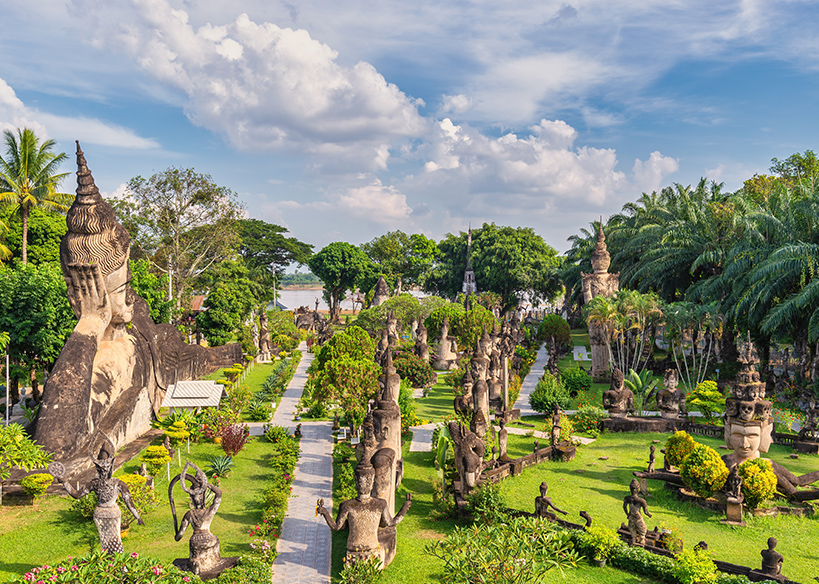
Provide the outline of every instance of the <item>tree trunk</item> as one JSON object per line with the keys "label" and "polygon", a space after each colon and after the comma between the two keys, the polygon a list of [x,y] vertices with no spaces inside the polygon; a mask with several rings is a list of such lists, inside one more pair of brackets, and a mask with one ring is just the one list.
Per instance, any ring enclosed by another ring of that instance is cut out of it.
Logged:
{"label": "tree trunk", "polygon": [[27,263],[27,242],[28,220],[29,210],[27,206],[23,206],[22,209],[22,263],[25,264]]}
{"label": "tree trunk", "polygon": [[29,373],[29,378],[32,389],[32,394],[35,404],[39,404],[41,399],[39,387],[39,383],[37,378],[35,365],[32,363]]}
{"label": "tree trunk", "polygon": [[17,403],[20,401],[19,384],[19,379],[15,375],[11,375],[9,384],[11,403]]}

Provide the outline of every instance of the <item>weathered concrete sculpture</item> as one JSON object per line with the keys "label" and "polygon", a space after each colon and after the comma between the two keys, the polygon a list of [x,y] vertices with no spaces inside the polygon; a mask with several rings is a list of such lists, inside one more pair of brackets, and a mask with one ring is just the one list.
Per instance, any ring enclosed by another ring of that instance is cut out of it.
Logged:
{"label": "weathered concrete sculpture", "polygon": [[500,429],[498,433],[498,453],[499,451],[498,461],[503,462],[507,462],[511,460],[507,453],[508,443],[508,431],[505,427],[505,422],[502,418],[500,421]]}
{"label": "weathered concrete sculpture", "polygon": [[397,345],[399,340],[398,322],[393,310],[390,310],[387,317],[386,328],[388,335],[388,343],[390,347],[394,349]]}
{"label": "weathered concrete sculpture", "polygon": [[685,391],[678,388],[679,377],[676,369],[667,369],[664,376],[664,389],[657,394],[657,405],[663,418],[672,419],[678,419],[681,413],[686,414],[685,395]]}
{"label": "weathered concrete sculpture", "polygon": [[75,476],[91,465],[84,453],[94,433],[99,430],[110,438],[116,450],[149,430],[152,417],[159,411],[168,384],[197,377],[219,366],[226,366],[241,361],[241,347],[237,344],[211,349],[184,343],[179,332],[170,324],[157,325],[151,320],[147,303],[129,287],[129,233],[116,221],[113,209],[101,197],[78,143],[77,148],[77,195],[66,217],[68,232],[61,242],[60,259],[68,290],[68,298],[78,322],[66,343],[45,385],[35,432],[36,441],[63,462],[69,476]]}
{"label": "weathered concrete sculpture", "polygon": [[[753,346],[749,335],[745,349],[740,357],[741,368],[737,375],[737,380],[732,389],[732,396],[726,398],[725,433],[726,444],[733,452],[722,457],[728,467],[759,457],[761,453],[767,452],[772,442],[773,419],[771,402],[764,399],[765,386],[755,368],[757,360],[753,353]],[[777,491],[795,500],[802,501],[819,499],[819,489],[799,490],[798,487],[809,485],[819,480],[819,470],[798,477],[775,461],[770,461],[777,479]]]}
{"label": "weathered concrete sculpture", "polygon": [[474,384],[472,388],[473,406],[473,417],[470,429],[480,437],[483,437],[488,428],[489,417],[490,413],[489,398],[489,388],[486,380],[489,363],[489,361],[483,354],[479,352],[472,358],[470,366]]}
{"label": "weathered concrete sculpture", "polygon": [[79,499],[92,492],[98,496],[98,503],[94,510],[93,518],[97,528],[102,550],[111,553],[120,553],[124,552],[121,537],[121,511],[117,503],[117,498],[121,494],[126,507],[137,520],[138,525],[145,525],[131,499],[129,490],[126,484],[120,480],[112,477],[115,451],[114,445],[109,438],[98,431],[92,438],[99,436],[104,440],[97,457],[93,456],[94,440],[89,443],[89,457],[96,469],[96,477],[83,487],[73,487],[64,478],[65,468],[62,463],[53,463],[49,467],[49,471],[63,486],[68,494],[74,498]]}
{"label": "weathered concrete sculpture", "polygon": [[623,506],[623,510],[628,519],[628,528],[632,538],[631,546],[644,547],[647,528],[641,512],[644,512],[647,517],[652,517],[651,513],[648,511],[645,499],[639,496],[640,483],[636,478],[630,482],[630,495],[624,498]]}
{"label": "weathered concrete sculpture", "polygon": [[394,557],[394,550],[386,550],[381,544],[379,538],[379,528],[387,528],[394,527],[402,521],[411,504],[411,494],[407,494],[406,499],[399,512],[394,518],[390,512],[386,501],[371,496],[375,478],[375,470],[370,464],[358,463],[355,472],[355,480],[358,497],[340,503],[337,518],[333,520],[322,499],[317,502],[316,513],[322,515],[332,531],[339,531],[349,524],[349,532],[347,543],[345,561],[356,561],[375,556],[386,566],[391,552]]}
{"label": "weathered concrete sculpture", "polygon": [[778,542],[776,538],[770,537],[767,541],[767,549],[760,551],[763,559],[762,562],[761,572],[769,576],[780,576],[784,558],[780,553],[775,551]]}
{"label": "weathered concrete sculpture", "polygon": [[797,439],[794,443],[794,451],[810,454],[819,454],[819,409],[814,399],[809,399],[806,407],[804,411],[805,419],[803,426],[800,430]]}
{"label": "weathered concrete sculpture", "polygon": [[420,359],[426,363],[429,363],[429,359],[430,355],[429,351],[429,347],[427,343],[428,332],[422,321],[419,323],[416,329],[415,353]]}
{"label": "weathered concrete sculpture", "polygon": [[448,427],[454,447],[455,466],[459,474],[461,495],[465,498],[475,487],[482,468],[483,459],[486,449],[485,442],[473,432],[469,431],[462,425],[455,421],[450,421]]}
{"label": "weathered concrete sculpture", "polygon": [[268,327],[268,319],[266,307],[261,308],[259,318],[259,326],[260,330],[259,335],[259,357],[261,361],[269,361],[271,356],[271,344],[270,333]]}
{"label": "weathered concrete sculpture", "polygon": [[386,358],[390,348],[388,332],[386,328],[381,330],[378,343],[376,349],[375,361],[384,368],[386,362]]}
{"label": "weathered concrete sculpture", "polygon": [[624,386],[624,375],[619,369],[615,369],[612,376],[610,389],[605,391],[602,396],[603,402],[603,407],[608,410],[609,414],[612,418],[621,418],[626,417],[629,412],[633,410],[633,403],[634,397],[633,392]]}
{"label": "weathered concrete sculpture", "polygon": [[[610,297],[616,294],[619,289],[619,273],[609,274],[610,256],[606,248],[604,235],[601,222],[598,232],[596,244],[591,259],[593,270],[590,274],[586,273],[582,274],[582,284],[584,303],[588,303],[596,296]],[[608,370],[609,355],[606,343],[605,333],[601,324],[596,321],[589,323],[592,363],[592,376],[598,380],[604,377]]]}
{"label": "weathered concrete sculpture", "polygon": [[463,394],[455,398],[454,403],[454,407],[456,414],[466,419],[470,419],[473,413],[473,401],[472,390],[474,383],[469,369],[467,369],[464,375],[462,386]]}
{"label": "weathered concrete sculpture", "polygon": [[455,337],[449,335],[449,325],[447,317],[444,317],[441,329],[441,337],[435,359],[433,363],[433,368],[437,370],[444,370],[457,369],[457,350]]}
{"label": "weathered concrete sculpture", "polygon": [[375,287],[374,296],[370,305],[370,307],[378,306],[384,303],[390,298],[389,289],[383,275],[378,278],[378,280]]}
{"label": "weathered concrete sculpture", "polygon": [[742,492],[742,478],[739,474],[738,469],[738,465],[733,465],[730,470],[724,486],[723,491],[726,497],[726,519],[722,520],[722,523],[739,526],[745,526],[745,522],[743,519],[743,506],[744,496]]}
{"label": "weathered concrete sculpture", "polygon": [[[220,543],[218,537],[211,533],[209,529],[221,502],[222,492],[218,487],[209,483],[205,474],[198,466],[188,461],[180,474],[172,479],[168,489],[169,500],[174,521],[174,539],[179,542],[187,529],[188,525],[192,526],[193,532],[189,544],[189,558],[174,561],[177,567],[201,576],[216,576],[224,570],[236,564],[238,558],[222,558],[220,554]],[[190,496],[191,508],[183,515],[182,522],[178,524],[173,491],[178,481],[182,490]],[[208,489],[215,495],[210,507],[206,507],[206,498]],[[192,467],[196,474],[188,474],[188,469]],[[188,480],[191,484],[190,489],[185,485]]]}
{"label": "weathered concrete sculpture", "polygon": [[548,490],[548,486],[545,481],[540,484],[540,495],[535,500],[535,515],[539,517],[553,521],[557,519],[557,516],[553,513],[549,511],[550,508],[559,513],[566,515],[568,514],[554,505],[551,498],[547,496]]}

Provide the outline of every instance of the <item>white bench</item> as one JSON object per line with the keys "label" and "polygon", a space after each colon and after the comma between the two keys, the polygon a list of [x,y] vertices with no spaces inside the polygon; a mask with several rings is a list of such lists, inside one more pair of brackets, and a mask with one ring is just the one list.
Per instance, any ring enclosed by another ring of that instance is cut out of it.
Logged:
{"label": "white bench", "polygon": [[575,361],[590,361],[591,359],[590,351],[584,346],[574,346],[573,351],[573,357]]}

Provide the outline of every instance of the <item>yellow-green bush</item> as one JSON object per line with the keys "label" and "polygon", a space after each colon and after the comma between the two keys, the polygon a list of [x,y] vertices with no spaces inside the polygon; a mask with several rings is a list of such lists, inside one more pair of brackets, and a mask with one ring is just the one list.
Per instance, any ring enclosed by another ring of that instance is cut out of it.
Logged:
{"label": "yellow-green bush", "polygon": [[673,466],[680,466],[687,455],[691,453],[697,444],[691,436],[686,431],[678,431],[669,438],[665,445],[665,459],[667,463]]}
{"label": "yellow-green bush", "polygon": [[777,480],[772,468],[772,464],[768,459],[757,458],[746,461],[739,466],[739,475],[743,478],[742,487],[745,502],[749,508],[756,508],[761,503],[772,498],[776,491]]}
{"label": "yellow-green bush", "polygon": [[53,481],[53,475],[46,473],[34,473],[23,478],[20,483],[23,488],[33,499],[35,501],[44,494]]}
{"label": "yellow-green bush", "polygon": [[145,463],[148,471],[151,476],[155,476],[161,471],[163,466],[171,461],[168,451],[161,445],[157,445],[155,446],[149,446],[140,457],[140,461]]}
{"label": "yellow-green bush", "polygon": [[680,467],[680,475],[685,485],[701,497],[709,497],[715,492],[722,488],[728,476],[728,471],[727,467],[717,452],[708,446],[696,444],[695,448],[686,456]]}

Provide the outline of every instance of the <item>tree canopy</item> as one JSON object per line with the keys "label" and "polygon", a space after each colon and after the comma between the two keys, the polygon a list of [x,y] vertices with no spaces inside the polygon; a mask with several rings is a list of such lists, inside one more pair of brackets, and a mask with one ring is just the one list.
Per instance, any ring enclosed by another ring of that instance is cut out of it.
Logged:
{"label": "tree canopy", "polygon": [[345,242],[334,242],[327,245],[309,259],[308,264],[311,270],[324,284],[324,296],[330,308],[330,316],[333,321],[337,321],[340,311],[340,303],[346,292],[356,290],[361,282],[372,274],[373,266],[369,259],[360,248]]}
{"label": "tree canopy", "polygon": [[422,234],[414,234],[410,235],[398,230],[387,233],[361,245],[361,249],[367,254],[374,267],[374,276],[383,275],[391,288],[399,293],[403,290],[420,285],[422,276],[432,264],[438,251],[437,244]]}

